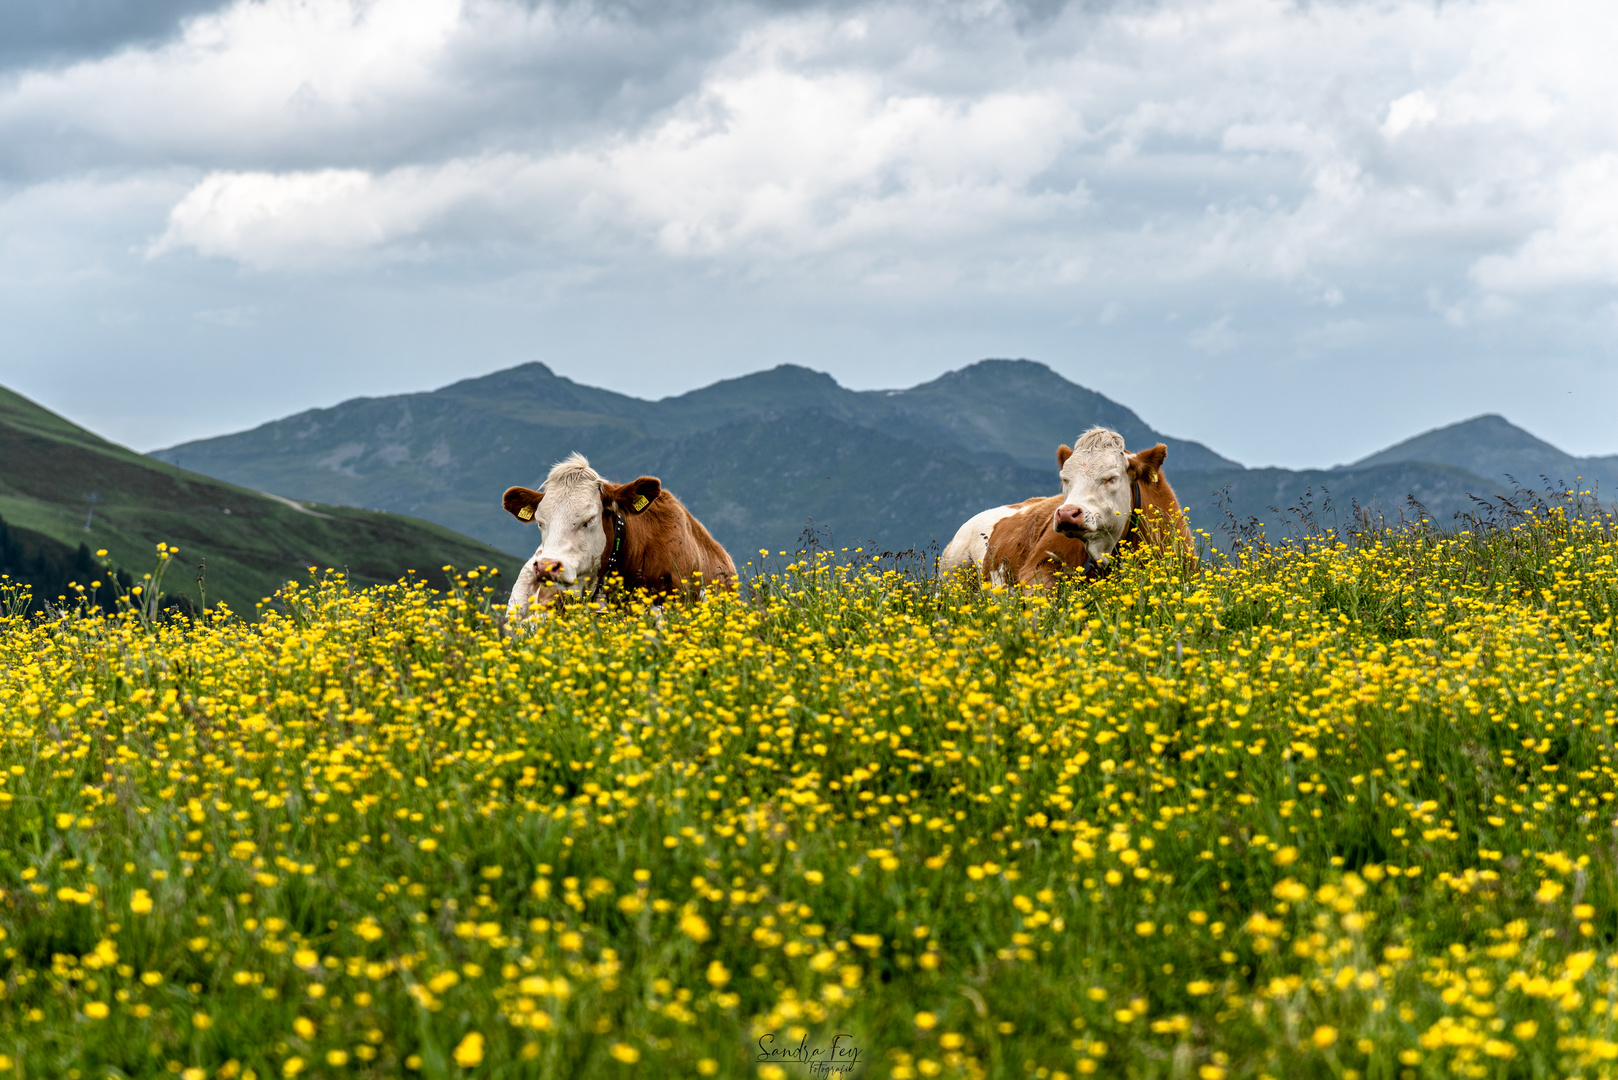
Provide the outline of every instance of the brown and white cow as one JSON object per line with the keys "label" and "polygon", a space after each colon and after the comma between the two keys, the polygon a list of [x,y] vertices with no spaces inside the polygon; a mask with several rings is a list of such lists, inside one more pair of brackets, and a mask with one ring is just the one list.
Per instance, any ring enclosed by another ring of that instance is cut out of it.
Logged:
{"label": "brown and white cow", "polygon": [[1063,444],[1056,453],[1064,491],[1060,494],[987,510],[965,523],[940,558],[940,576],[974,564],[984,579],[995,583],[1050,584],[1065,573],[1093,577],[1103,573],[1114,550],[1144,543],[1191,553],[1194,542],[1178,500],[1161,471],[1168,450],[1164,444],[1130,455],[1119,433],[1097,427],[1085,433],[1071,450]]}
{"label": "brown and white cow", "polygon": [[522,570],[508,600],[508,610],[515,616],[571,590],[592,598],[599,594],[608,579],[617,576],[627,588],[694,598],[708,587],[733,585],[737,575],[732,559],[687,508],[654,477],[644,476],[623,485],[611,484],[594,471],[583,456],[576,453],[552,467],[540,491],[514,486],[503,493],[504,508],[522,521],[535,523],[541,531],[541,545]]}

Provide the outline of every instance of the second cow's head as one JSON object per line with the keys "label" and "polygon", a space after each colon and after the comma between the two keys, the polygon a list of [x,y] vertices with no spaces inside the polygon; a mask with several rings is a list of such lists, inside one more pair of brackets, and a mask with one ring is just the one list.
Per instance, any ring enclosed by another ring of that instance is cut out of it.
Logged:
{"label": "second cow's head", "polygon": [[1053,527],[1058,533],[1083,540],[1092,559],[1101,559],[1111,555],[1126,531],[1132,508],[1132,483],[1136,481],[1155,483],[1167,450],[1163,444],[1130,456],[1123,439],[1117,432],[1098,427],[1084,433],[1071,449],[1063,444],[1057,452],[1064,501],[1054,511]]}
{"label": "second cow's head", "polygon": [[520,520],[538,525],[542,541],[532,560],[538,578],[567,586],[599,579],[607,557],[611,531],[608,522],[612,512],[629,519],[650,509],[662,492],[658,478],[644,476],[625,484],[611,484],[596,473],[582,456],[576,454],[552,469],[541,490],[512,486],[502,496],[505,509]]}

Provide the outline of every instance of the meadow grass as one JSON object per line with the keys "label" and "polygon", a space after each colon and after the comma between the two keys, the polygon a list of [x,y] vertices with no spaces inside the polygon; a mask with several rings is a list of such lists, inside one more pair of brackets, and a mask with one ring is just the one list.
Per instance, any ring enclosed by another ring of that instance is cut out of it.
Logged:
{"label": "meadow grass", "polygon": [[330,573],[284,590],[251,621],[217,608],[203,620],[75,611],[40,620],[0,596],[0,1077],[727,1076],[921,1076],[1378,1078],[1608,1075],[1618,1060],[1618,763],[1614,762],[1618,534],[1612,521],[1551,511],[1507,527],[1447,535],[1420,527],[1247,553],[1239,562],[1126,558],[1107,580],[1044,594],[929,583],[850,556],[804,555],[732,594],[693,605],[577,612],[505,629],[486,572],[467,572],[446,596],[409,582],[356,592]]}

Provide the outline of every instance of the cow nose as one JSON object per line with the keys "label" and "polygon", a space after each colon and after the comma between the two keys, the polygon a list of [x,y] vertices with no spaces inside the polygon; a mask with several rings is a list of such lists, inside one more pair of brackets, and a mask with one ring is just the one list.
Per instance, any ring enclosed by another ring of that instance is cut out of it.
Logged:
{"label": "cow nose", "polygon": [[560,580],[562,565],[560,561],[555,559],[542,559],[535,561],[535,567],[538,577],[545,580]]}
{"label": "cow nose", "polygon": [[1081,507],[1073,505],[1063,505],[1057,509],[1056,518],[1058,527],[1066,525],[1075,528],[1082,528],[1084,519],[1084,512]]}

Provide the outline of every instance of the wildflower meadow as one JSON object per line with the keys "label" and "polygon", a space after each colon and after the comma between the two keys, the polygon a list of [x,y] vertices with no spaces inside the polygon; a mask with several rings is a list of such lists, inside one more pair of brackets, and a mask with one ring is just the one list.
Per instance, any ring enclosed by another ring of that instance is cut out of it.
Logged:
{"label": "wildflower meadow", "polygon": [[855,552],[781,558],[737,592],[658,609],[642,602],[506,625],[502,584],[469,570],[445,594],[411,581],[359,591],[327,572],[286,588],[254,612],[164,616],[150,596],[106,613],[69,603],[32,616],[14,587],[0,599],[0,1078],[581,1077],[966,1077],[1361,1078],[1606,1076],[1618,1070],[1618,755],[1614,748],[1618,532],[1613,519],[1556,509],[1507,526],[1446,533],[1419,525],[1204,558],[1126,557],[1107,580],[1046,593],[933,582]]}

